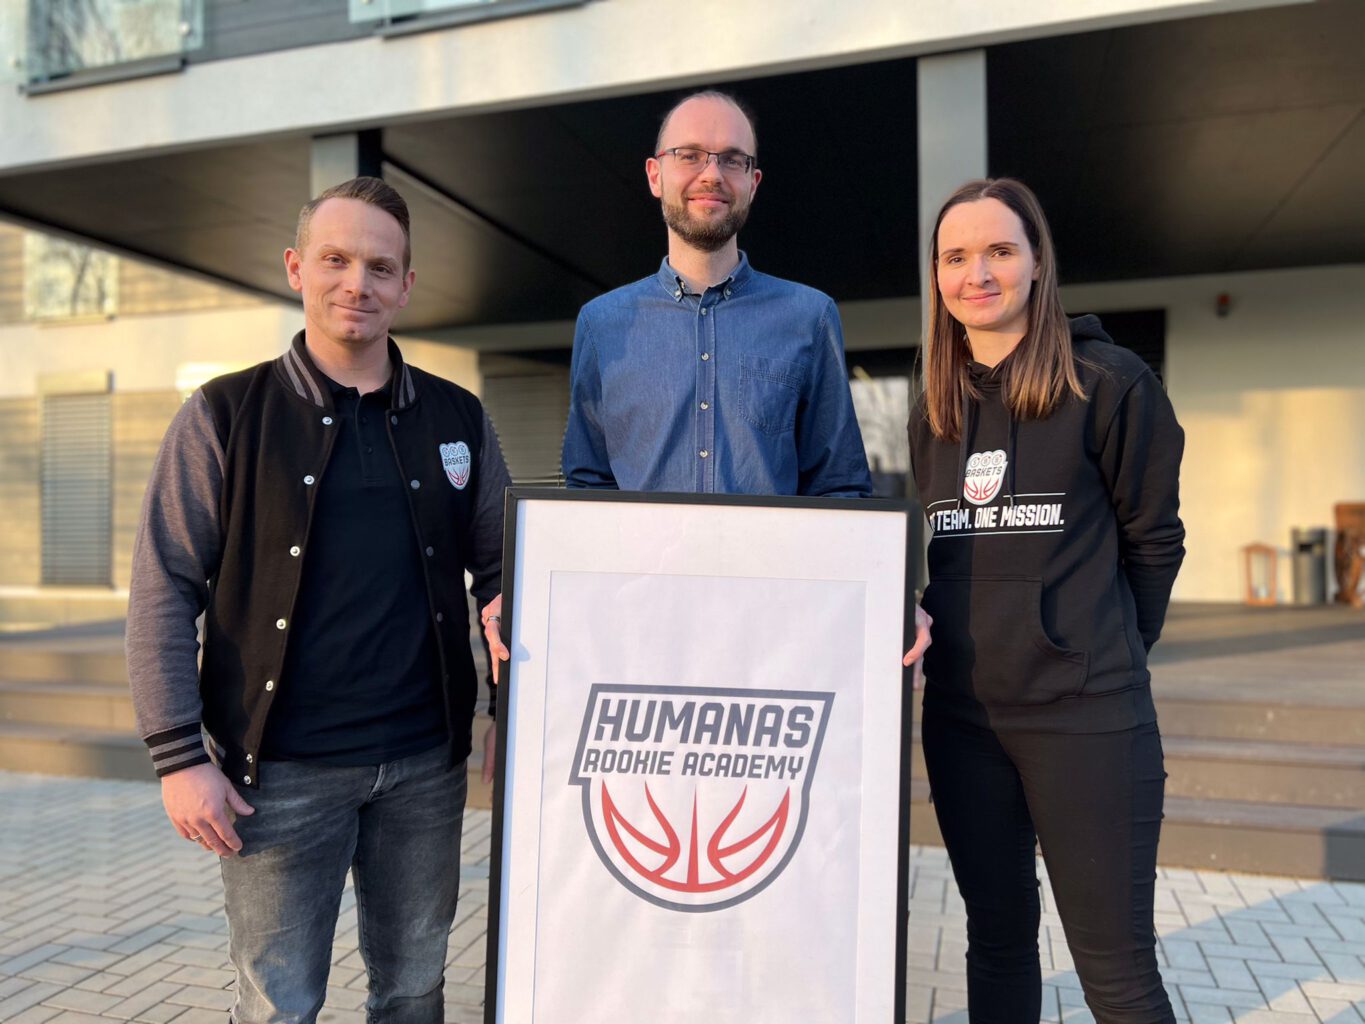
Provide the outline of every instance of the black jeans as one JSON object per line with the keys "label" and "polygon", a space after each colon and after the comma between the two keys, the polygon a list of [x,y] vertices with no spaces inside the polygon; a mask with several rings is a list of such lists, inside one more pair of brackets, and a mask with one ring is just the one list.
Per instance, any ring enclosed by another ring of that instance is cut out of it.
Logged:
{"label": "black jeans", "polygon": [[1040,1017],[1041,979],[1038,945],[1040,911],[1034,847],[1039,840],[1071,954],[1090,1009],[1100,1024],[1170,1022],[1175,1019],[1156,964],[1153,913],[1156,859],[1165,781],[1160,737],[1155,723],[1122,732],[1094,734],[998,734],[925,708],[921,733],[936,814],[969,919],[967,963],[969,1016],[973,1024],[1036,1024]]}

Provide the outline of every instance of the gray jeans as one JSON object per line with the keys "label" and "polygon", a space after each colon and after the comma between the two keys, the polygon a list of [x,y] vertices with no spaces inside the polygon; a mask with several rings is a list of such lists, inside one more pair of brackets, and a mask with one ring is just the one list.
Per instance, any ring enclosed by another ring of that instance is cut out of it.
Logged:
{"label": "gray jeans", "polygon": [[241,791],[256,812],[234,823],[244,843],[240,856],[222,860],[231,956],[237,975],[237,997],[231,1018],[237,1024],[312,1024],[323,1005],[339,908],[348,867],[353,873],[359,928],[359,946],[370,979],[366,1019],[377,1024],[440,1024],[443,1018],[443,983],[447,941],[458,897],[462,817],[467,792],[466,764],[449,769],[445,744],[431,751],[373,767],[332,767],[299,762],[266,762],[260,766],[260,789]]}

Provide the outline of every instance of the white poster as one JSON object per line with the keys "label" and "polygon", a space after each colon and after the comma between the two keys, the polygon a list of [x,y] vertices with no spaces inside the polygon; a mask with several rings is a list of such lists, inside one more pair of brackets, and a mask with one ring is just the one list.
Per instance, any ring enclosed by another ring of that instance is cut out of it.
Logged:
{"label": "white poster", "polygon": [[[897,825],[900,808],[902,513],[826,502],[814,507],[559,499],[524,502],[516,512],[512,678],[507,711],[496,946],[497,997],[489,1019],[534,1024],[732,1022],[776,1021],[839,1024],[890,1019],[896,988]],[[696,528],[712,535],[703,546],[687,542]]]}

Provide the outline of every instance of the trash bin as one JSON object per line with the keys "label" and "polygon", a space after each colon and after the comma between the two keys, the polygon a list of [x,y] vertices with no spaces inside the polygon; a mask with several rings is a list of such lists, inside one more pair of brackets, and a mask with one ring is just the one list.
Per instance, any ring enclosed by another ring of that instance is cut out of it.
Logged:
{"label": "trash bin", "polygon": [[1306,606],[1325,604],[1327,599],[1327,563],[1326,556],[1328,531],[1324,528],[1297,529],[1291,530],[1291,550],[1293,573],[1293,604]]}

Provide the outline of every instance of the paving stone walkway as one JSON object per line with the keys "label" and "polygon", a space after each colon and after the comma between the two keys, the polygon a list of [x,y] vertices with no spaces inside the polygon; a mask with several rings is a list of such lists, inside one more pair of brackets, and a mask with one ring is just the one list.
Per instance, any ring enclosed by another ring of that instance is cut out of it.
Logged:
{"label": "paving stone walkway", "polygon": [[[156,784],[47,777],[0,772],[0,1022],[7,1024],[106,1024],[114,1020],[153,1024],[222,1024],[233,997],[216,859],[176,836],[163,816]],[[1163,974],[1179,1018],[1192,1024],[1363,1024],[1365,1014],[1365,885],[1163,869],[1156,894]],[[942,849],[912,849],[908,968],[908,1021],[965,1024],[964,915]],[[480,1024],[482,1015],[490,818],[487,811],[471,811],[466,818],[460,910],[452,932],[445,996],[449,1024]],[[1046,887],[1041,945],[1045,979],[1043,1020],[1065,1024],[1091,1022]],[[363,1023],[364,971],[357,949],[353,898],[348,890],[338,927],[324,1023]]]}

